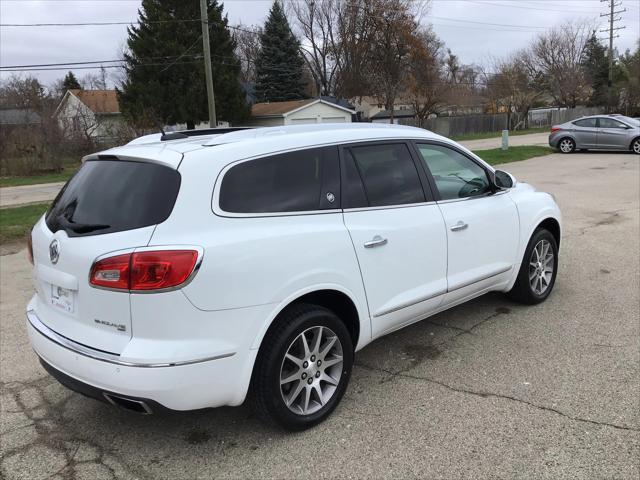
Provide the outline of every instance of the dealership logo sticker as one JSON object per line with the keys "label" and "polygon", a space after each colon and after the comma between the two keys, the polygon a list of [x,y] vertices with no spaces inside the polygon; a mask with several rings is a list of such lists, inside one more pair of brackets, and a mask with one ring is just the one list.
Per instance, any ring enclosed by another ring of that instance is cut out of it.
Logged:
{"label": "dealership logo sticker", "polygon": [[60,247],[59,243],[57,239],[54,239],[51,243],[49,247],[49,252],[50,260],[52,264],[56,264],[58,262],[59,258],[60,251]]}

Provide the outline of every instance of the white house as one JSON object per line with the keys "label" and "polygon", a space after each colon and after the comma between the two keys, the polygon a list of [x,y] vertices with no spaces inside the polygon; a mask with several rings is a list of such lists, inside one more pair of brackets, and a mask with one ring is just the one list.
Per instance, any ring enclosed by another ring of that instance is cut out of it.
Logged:
{"label": "white house", "polygon": [[126,126],[121,114],[115,90],[87,90],[71,89],[66,92],[54,114],[59,123],[65,137],[83,140],[91,140],[99,143],[112,141],[118,137]]}
{"label": "white house", "polygon": [[348,123],[352,121],[352,116],[355,111],[319,98],[311,99],[276,102],[257,103],[252,106],[251,118],[246,124],[253,126],[275,126],[316,123]]}

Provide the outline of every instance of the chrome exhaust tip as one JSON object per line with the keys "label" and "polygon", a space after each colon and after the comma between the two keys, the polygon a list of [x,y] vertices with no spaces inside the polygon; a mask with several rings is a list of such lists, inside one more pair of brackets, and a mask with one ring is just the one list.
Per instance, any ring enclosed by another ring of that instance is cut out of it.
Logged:
{"label": "chrome exhaust tip", "polygon": [[145,402],[138,400],[128,398],[110,393],[103,392],[104,398],[111,404],[118,407],[141,414],[146,415],[153,413],[151,409]]}

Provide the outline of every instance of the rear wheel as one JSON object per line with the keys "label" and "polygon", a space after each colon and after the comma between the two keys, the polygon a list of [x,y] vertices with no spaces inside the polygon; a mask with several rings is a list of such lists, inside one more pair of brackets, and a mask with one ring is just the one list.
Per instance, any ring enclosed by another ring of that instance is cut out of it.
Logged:
{"label": "rear wheel", "polygon": [[347,388],[353,363],[353,348],[350,334],[342,321],[331,311],[323,307],[307,304],[300,304],[288,309],[277,321],[265,338],[258,356],[253,382],[253,393],[256,410],[261,417],[275,422],[289,430],[302,430],[313,426],[327,418],[336,407]]}
{"label": "rear wheel", "polygon": [[640,156],[640,137],[638,138],[636,138],[632,143],[631,149],[635,154],[639,154]]}
{"label": "rear wheel", "polygon": [[528,304],[535,304],[545,301],[554,287],[558,263],[558,249],[555,237],[547,230],[542,228],[535,231],[528,244],[525,253],[516,281],[512,289],[507,294],[510,298],[518,302]]}
{"label": "rear wheel", "polygon": [[574,152],[576,148],[576,145],[574,140],[568,137],[564,137],[566,138],[561,139],[558,145],[560,152],[567,154]]}

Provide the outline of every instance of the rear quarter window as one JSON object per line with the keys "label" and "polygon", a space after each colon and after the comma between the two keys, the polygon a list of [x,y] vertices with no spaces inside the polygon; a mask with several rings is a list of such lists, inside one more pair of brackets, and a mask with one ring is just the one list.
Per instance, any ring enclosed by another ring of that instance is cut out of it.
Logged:
{"label": "rear quarter window", "polygon": [[225,173],[220,186],[219,205],[224,212],[245,214],[258,213],[279,213],[313,211],[340,208],[339,162],[336,147],[322,147],[289,152],[246,161],[233,166]]}
{"label": "rear quarter window", "polygon": [[180,187],[181,179],[180,175],[175,169],[154,163],[116,160],[90,160],[85,162],[78,172],[66,185],[54,201],[46,216],[47,225],[51,231],[65,230],[69,236],[81,236],[111,233],[145,227],[157,224],[166,220],[172,211]]}

